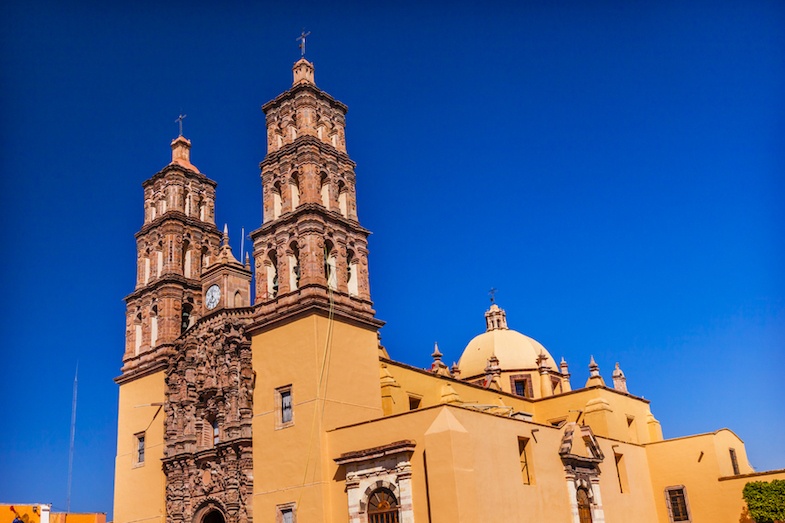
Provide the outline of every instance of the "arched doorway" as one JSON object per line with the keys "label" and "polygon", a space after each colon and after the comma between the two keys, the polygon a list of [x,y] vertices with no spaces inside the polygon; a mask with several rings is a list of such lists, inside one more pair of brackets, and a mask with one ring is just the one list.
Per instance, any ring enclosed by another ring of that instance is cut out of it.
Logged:
{"label": "arched doorway", "polygon": [[592,523],[591,504],[588,494],[587,490],[584,488],[579,488],[576,494],[579,518],[580,523]]}
{"label": "arched doorway", "polygon": [[226,523],[225,519],[222,513],[219,510],[213,509],[205,513],[200,523]]}

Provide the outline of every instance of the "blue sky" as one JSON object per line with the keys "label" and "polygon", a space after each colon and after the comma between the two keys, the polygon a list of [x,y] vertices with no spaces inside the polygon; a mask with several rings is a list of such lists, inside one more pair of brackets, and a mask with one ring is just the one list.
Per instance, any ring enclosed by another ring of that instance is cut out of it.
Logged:
{"label": "blue sky", "polygon": [[555,358],[569,361],[574,387],[585,383],[592,354],[607,381],[617,360],[627,375],[630,392],[647,397],[668,438],[730,427],[746,442],[751,463],[760,470],[785,467],[784,431],[785,309],[785,5],[774,1],[702,2],[403,2],[376,4],[228,2],[221,7],[201,2],[184,3],[6,2],[0,9],[0,122],[1,216],[8,242],[2,258],[3,418],[0,433],[0,502],[52,502],[57,510],[65,507],[72,380],[79,361],[79,394],[71,509],[111,512],[118,372],[124,345],[124,297],[134,289],[136,233],[143,219],[141,183],[168,163],[178,115],[183,112],[194,164],[218,183],[217,222],[228,223],[235,251],[239,251],[240,229],[253,230],[262,223],[258,164],[266,154],[262,105],[290,86],[300,29],[309,29],[308,58],[315,63],[317,85],[348,105],[348,152],[357,163],[359,217],[374,233],[370,241],[371,289],[385,345],[394,358],[419,366],[428,366],[434,340],[450,362],[458,359],[466,343],[483,329],[489,289],[493,287],[512,327],[542,342]]}

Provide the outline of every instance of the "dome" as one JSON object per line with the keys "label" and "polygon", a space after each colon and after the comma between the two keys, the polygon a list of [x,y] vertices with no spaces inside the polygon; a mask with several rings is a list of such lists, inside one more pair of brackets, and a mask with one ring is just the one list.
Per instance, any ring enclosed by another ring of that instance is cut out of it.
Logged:
{"label": "dome", "polygon": [[494,303],[486,313],[487,331],[477,336],[471,340],[464,350],[458,364],[463,379],[485,374],[489,358],[495,356],[498,360],[498,365],[502,372],[511,370],[526,369],[535,369],[540,367],[539,359],[542,355],[547,358],[543,364],[550,369],[558,372],[557,366],[544,346],[535,340],[516,331],[507,328],[506,321],[506,313]]}

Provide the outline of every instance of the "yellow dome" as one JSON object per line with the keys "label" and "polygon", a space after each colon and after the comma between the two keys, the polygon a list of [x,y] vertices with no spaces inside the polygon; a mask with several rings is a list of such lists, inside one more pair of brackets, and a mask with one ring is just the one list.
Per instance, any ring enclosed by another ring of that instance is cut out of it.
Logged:
{"label": "yellow dome", "polygon": [[498,360],[499,367],[502,372],[506,371],[524,369],[535,369],[540,366],[539,359],[542,355],[547,358],[544,363],[550,369],[558,371],[557,366],[544,346],[535,340],[518,332],[507,328],[505,312],[494,304],[486,314],[487,331],[477,336],[471,340],[464,350],[458,364],[462,378],[466,379],[479,375],[484,375],[489,358],[495,356]]}

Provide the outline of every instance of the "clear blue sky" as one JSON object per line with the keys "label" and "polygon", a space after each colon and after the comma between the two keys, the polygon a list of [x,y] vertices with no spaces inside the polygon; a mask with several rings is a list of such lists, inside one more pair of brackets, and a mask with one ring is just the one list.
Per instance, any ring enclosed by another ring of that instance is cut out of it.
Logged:
{"label": "clear blue sky", "polygon": [[489,288],[496,287],[511,327],[537,339],[571,365],[574,387],[585,383],[590,354],[596,358],[607,381],[616,360],[627,374],[630,391],[648,398],[667,438],[731,427],[746,442],[751,463],[759,469],[785,468],[785,385],[785,4],[776,1],[636,2],[400,2],[390,3],[228,2],[221,8],[200,2],[32,2],[4,2],[0,10],[0,158],[3,224],[7,240],[2,259],[2,420],[0,424],[0,502],[52,502],[57,510],[65,507],[72,380],[77,361],[80,374],[72,510],[111,512],[118,375],[124,343],[124,297],[134,289],[136,233],[143,219],[141,183],[168,163],[177,115],[183,112],[194,164],[218,183],[217,222],[228,223],[236,252],[242,226],[247,232],[261,225],[259,164],[266,152],[261,105],[289,87],[300,29],[311,30],[307,57],[315,63],[317,84],[349,106],[347,146],[357,165],[359,220],[374,233],[370,241],[371,292],[384,327],[383,342],[395,359],[426,367],[435,340],[451,362],[483,327]]}

